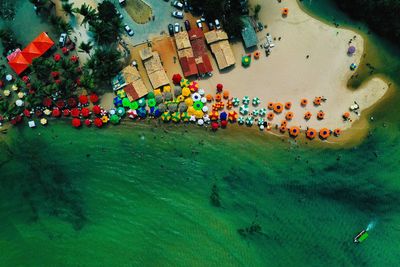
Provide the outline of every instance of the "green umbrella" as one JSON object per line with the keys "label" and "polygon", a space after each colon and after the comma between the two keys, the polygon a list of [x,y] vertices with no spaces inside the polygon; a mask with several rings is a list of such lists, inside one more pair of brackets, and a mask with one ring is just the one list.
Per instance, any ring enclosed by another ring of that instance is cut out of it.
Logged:
{"label": "green umbrella", "polygon": [[254,122],[254,119],[251,117],[247,117],[245,120],[246,125],[248,126],[252,126]]}
{"label": "green umbrella", "polygon": [[130,107],[131,103],[129,99],[128,98],[124,98],[123,97],[122,102],[123,107]]}
{"label": "green umbrella", "polygon": [[133,101],[135,102],[131,102],[130,107],[131,108],[129,109],[136,110],[139,108],[139,105],[137,101]]}
{"label": "green umbrella", "polygon": [[267,114],[267,109],[263,108],[261,110],[260,108],[259,115],[263,117],[264,116]]}
{"label": "green umbrella", "polygon": [[252,115],[254,116],[258,116],[259,114],[259,110],[255,109],[252,111]]}
{"label": "green umbrella", "polygon": [[245,115],[247,115],[249,111],[249,109],[247,105],[243,105],[241,106],[240,106],[239,110],[240,114]]}
{"label": "green umbrella", "polygon": [[165,122],[166,122],[170,121],[171,117],[170,113],[167,111],[166,111],[161,115],[161,119]]}
{"label": "green umbrella", "polygon": [[202,109],[204,105],[201,101],[195,101],[193,104],[193,108],[196,110],[202,110]]}
{"label": "green umbrella", "polygon": [[260,104],[261,102],[259,98],[258,97],[254,97],[252,101],[253,106],[256,106]]}
{"label": "green umbrella", "polygon": [[120,117],[117,115],[115,114],[110,117],[110,122],[113,124],[118,124],[120,121]]}
{"label": "green umbrella", "polygon": [[250,65],[251,61],[251,57],[247,56],[243,56],[242,59],[242,64],[244,67],[248,67]]}
{"label": "green umbrella", "polygon": [[242,104],[249,105],[250,101],[250,98],[248,96],[244,96],[242,102],[244,103]]}
{"label": "green umbrella", "polygon": [[144,98],[140,98],[138,101],[139,106],[142,107],[146,106],[146,100]]}
{"label": "green umbrella", "polygon": [[181,115],[181,117],[182,121],[187,122],[190,120],[190,114],[189,116],[188,112],[183,112]]}
{"label": "green umbrella", "polygon": [[233,97],[232,103],[234,107],[235,105],[235,107],[239,106],[240,102],[239,98],[235,97],[234,99]]}
{"label": "green umbrella", "polygon": [[150,99],[149,98],[147,103],[149,107],[152,107],[156,106],[156,100],[153,98]]}
{"label": "green umbrella", "polygon": [[125,115],[125,108],[123,107],[119,107],[118,109],[117,107],[116,114],[121,117]]}
{"label": "green umbrella", "polygon": [[244,117],[239,117],[238,119],[238,123],[239,125],[243,125],[245,121]]}
{"label": "green umbrella", "polygon": [[181,117],[179,112],[174,112],[172,115],[172,121],[176,122],[177,123],[180,121]]}
{"label": "green umbrella", "polygon": [[260,126],[264,124],[264,119],[260,118],[258,120],[258,125]]}
{"label": "green umbrella", "polygon": [[147,95],[147,99],[154,99],[155,97],[154,92],[149,92]]}

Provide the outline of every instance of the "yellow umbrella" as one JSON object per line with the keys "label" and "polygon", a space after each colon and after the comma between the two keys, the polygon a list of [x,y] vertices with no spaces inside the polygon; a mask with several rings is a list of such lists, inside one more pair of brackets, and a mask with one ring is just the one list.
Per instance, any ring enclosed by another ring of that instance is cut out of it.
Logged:
{"label": "yellow umbrella", "polygon": [[195,115],[195,110],[193,106],[189,106],[187,110],[187,111],[190,116]]}
{"label": "yellow umbrella", "polygon": [[18,95],[18,96],[21,100],[24,96],[24,93],[23,92],[19,92]]}
{"label": "yellow umbrella", "polygon": [[194,114],[197,119],[201,119],[204,115],[204,114],[202,110],[195,110]]}
{"label": "yellow umbrella", "polygon": [[167,85],[163,87],[163,92],[171,92],[171,86]]}
{"label": "yellow umbrella", "polygon": [[45,109],[43,112],[44,114],[48,116],[52,113],[49,109]]}
{"label": "yellow umbrella", "polygon": [[189,88],[188,87],[184,87],[182,90],[182,94],[185,98],[186,97],[190,96],[191,92]]}
{"label": "yellow umbrella", "polygon": [[193,102],[192,98],[186,98],[185,101],[185,103],[188,107],[193,106]]}
{"label": "yellow umbrella", "polygon": [[107,123],[109,120],[108,116],[104,115],[105,116],[101,117],[101,119],[103,123]]}
{"label": "yellow umbrella", "polygon": [[4,90],[3,94],[4,92],[4,96],[8,97],[10,94],[11,93],[10,90]]}
{"label": "yellow umbrella", "polygon": [[40,122],[42,125],[46,125],[47,123],[47,119],[46,118],[42,118],[40,121]]}
{"label": "yellow umbrella", "polygon": [[18,90],[18,86],[14,84],[15,85],[12,85],[11,89],[14,91]]}
{"label": "yellow umbrella", "polygon": [[183,95],[179,95],[176,99],[177,102],[183,102],[184,100],[185,99]]}
{"label": "yellow umbrella", "polygon": [[159,89],[155,89],[154,91],[154,95],[161,95],[161,90]]}

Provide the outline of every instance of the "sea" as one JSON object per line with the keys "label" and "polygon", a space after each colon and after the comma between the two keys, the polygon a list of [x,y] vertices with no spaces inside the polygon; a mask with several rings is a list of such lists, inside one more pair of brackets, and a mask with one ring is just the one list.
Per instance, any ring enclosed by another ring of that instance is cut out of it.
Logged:
{"label": "sea", "polygon": [[[189,125],[174,125],[149,121],[135,122],[126,120],[120,125],[103,129],[91,128],[74,129],[67,120],[49,121],[48,127],[29,128],[25,126],[11,128],[7,134],[0,134],[0,266],[226,266],[399,266],[400,228],[400,144],[398,76],[399,50],[366,30],[365,25],[354,23],[327,1],[301,1],[302,7],[316,17],[330,24],[333,14],[338,23],[365,34],[368,59],[375,67],[376,73],[391,82],[394,93],[371,110],[368,135],[356,145],[348,147],[278,137],[236,127],[213,132],[208,129]],[[360,244],[353,244],[353,237],[368,227],[369,238]]]}

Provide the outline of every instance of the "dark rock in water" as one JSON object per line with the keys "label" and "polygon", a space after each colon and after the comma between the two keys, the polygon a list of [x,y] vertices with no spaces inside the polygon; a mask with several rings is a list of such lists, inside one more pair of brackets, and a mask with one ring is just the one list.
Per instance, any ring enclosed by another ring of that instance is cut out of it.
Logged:
{"label": "dark rock in water", "polygon": [[215,183],[212,187],[210,198],[210,200],[213,205],[217,207],[220,207],[221,205],[220,198],[217,185]]}
{"label": "dark rock in water", "polygon": [[241,236],[246,237],[249,235],[257,234],[261,234],[262,233],[262,229],[261,225],[255,222],[252,222],[252,224],[250,226],[243,228],[238,229],[237,231]]}

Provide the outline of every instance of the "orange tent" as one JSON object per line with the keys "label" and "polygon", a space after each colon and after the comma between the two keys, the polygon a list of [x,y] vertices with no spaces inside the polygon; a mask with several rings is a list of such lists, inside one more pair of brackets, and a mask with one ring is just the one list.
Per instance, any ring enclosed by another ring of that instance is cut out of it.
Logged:
{"label": "orange tent", "polygon": [[30,63],[32,63],[33,59],[40,57],[42,54],[36,46],[32,43],[29,44],[29,45],[22,50],[22,52],[21,52],[25,59]]}
{"label": "orange tent", "polygon": [[10,66],[17,74],[18,75],[24,71],[24,70],[28,68],[29,64],[29,63],[24,57],[21,52],[17,56],[7,63],[10,65]]}
{"label": "orange tent", "polygon": [[42,55],[54,45],[54,43],[47,34],[48,33],[42,32],[39,36],[35,38],[32,42],[39,50],[41,53]]}

